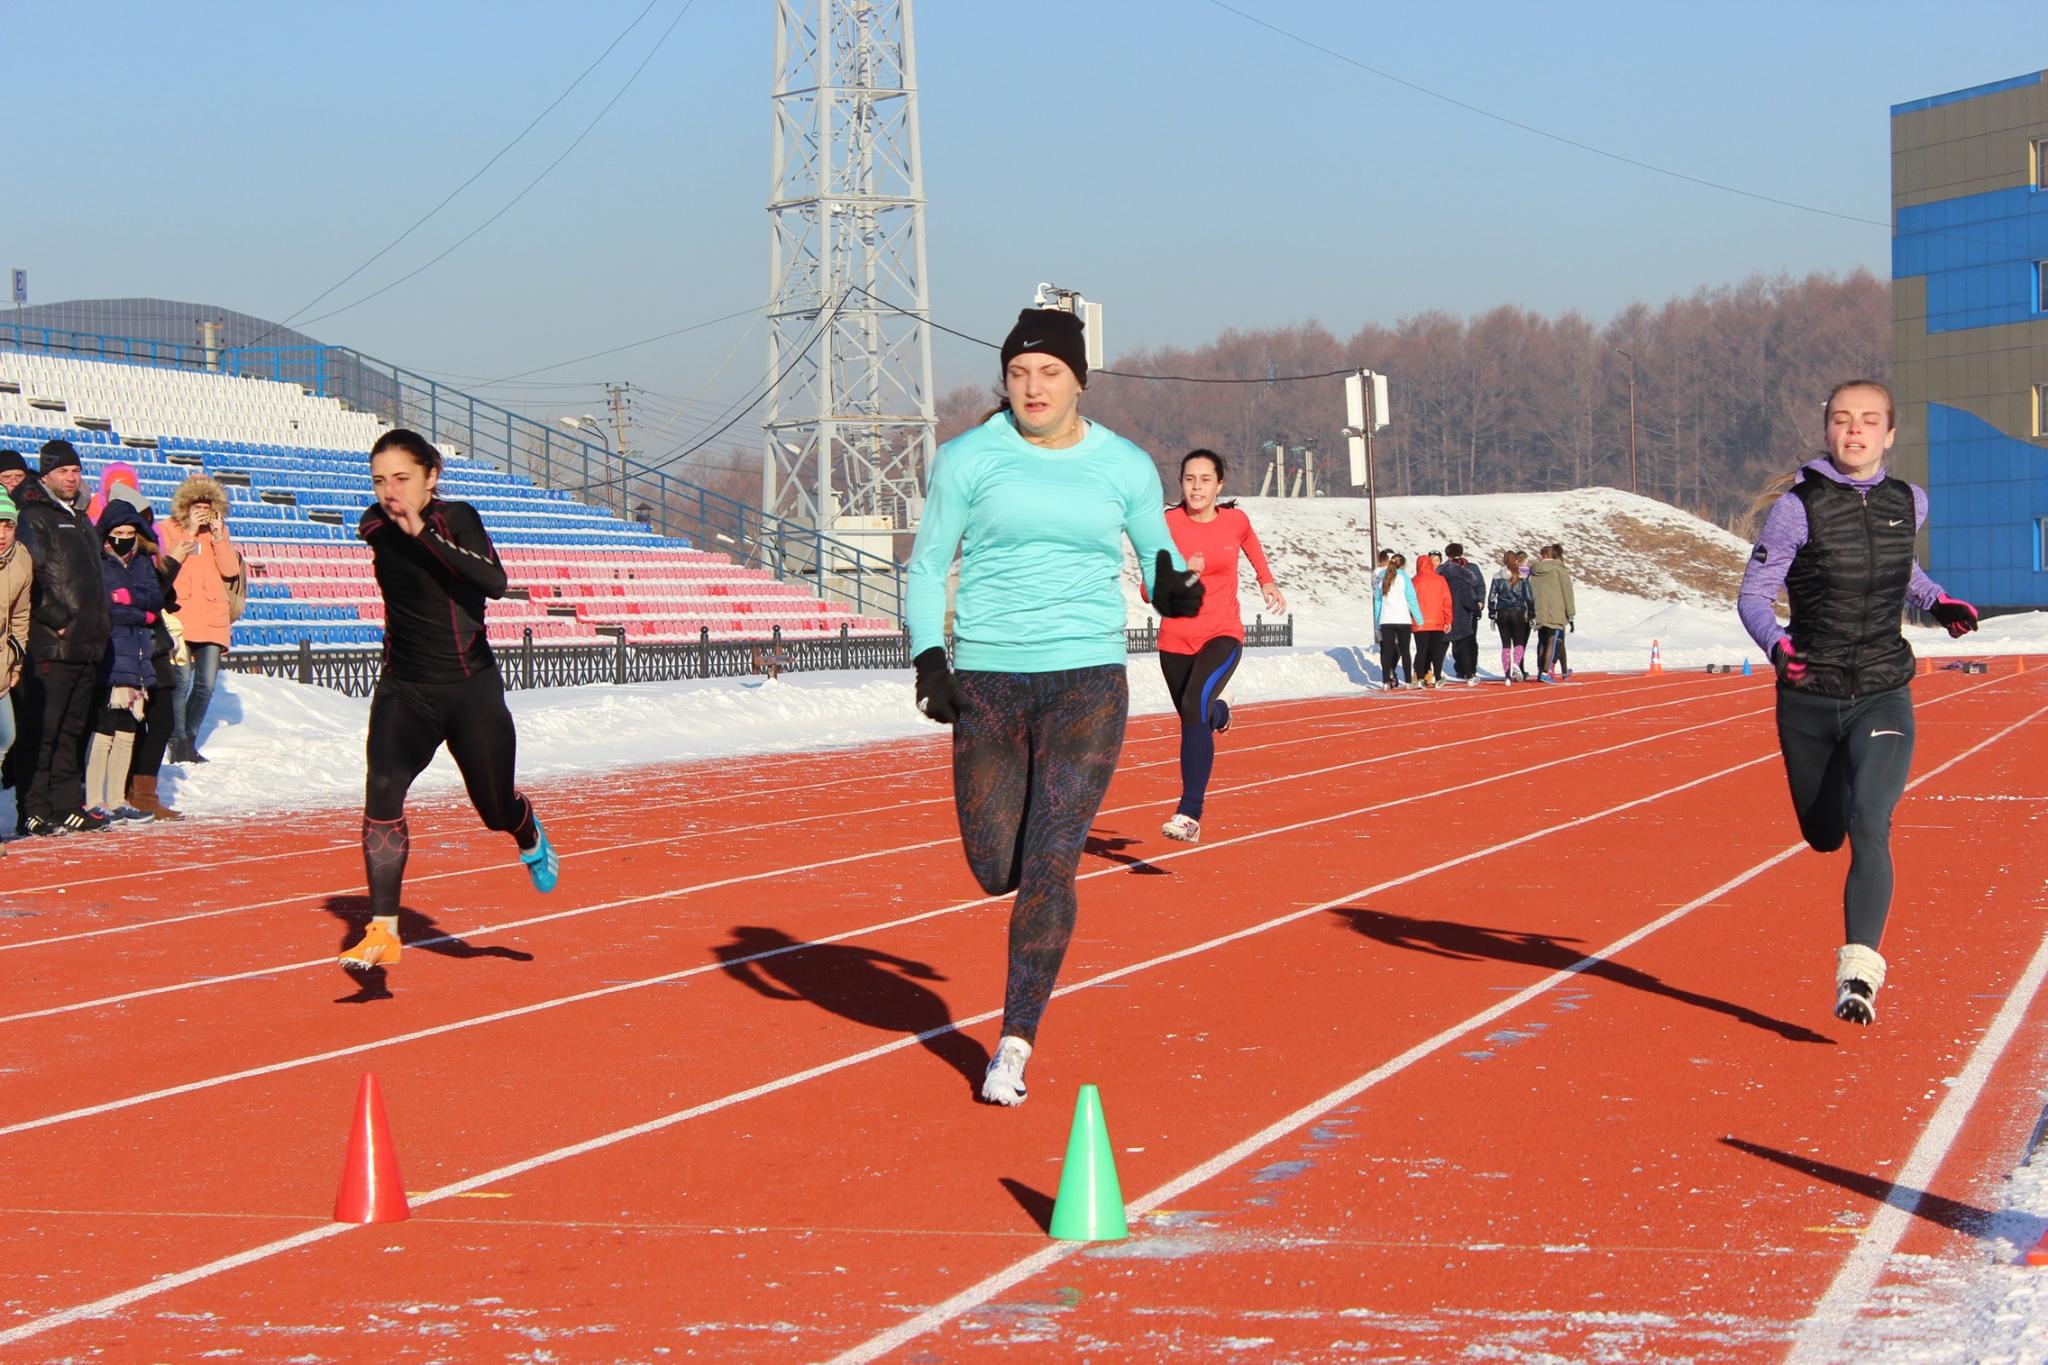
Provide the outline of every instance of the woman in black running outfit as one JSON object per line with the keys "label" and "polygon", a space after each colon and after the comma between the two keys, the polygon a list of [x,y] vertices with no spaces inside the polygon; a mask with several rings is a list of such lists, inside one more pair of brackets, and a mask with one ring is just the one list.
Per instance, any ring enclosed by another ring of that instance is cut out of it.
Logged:
{"label": "woman in black running outfit", "polygon": [[[1837,951],[1835,1015],[1848,1023],[1871,1025],[1887,965],[1878,950],[1895,887],[1889,843],[1893,810],[1906,785],[1914,745],[1913,652],[1899,629],[1908,602],[1935,617],[1955,638],[1978,628],[1976,608],[1945,593],[1914,561],[1914,540],[1927,518],[1926,491],[1886,472],[1883,461],[1896,436],[1892,393],[1881,381],[1855,380],[1836,386],[1825,404],[1827,451],[1779,481],[1742,582],[1737,610],[1747,631],[1776,667],[1776,725],[1801,835],[1815,851],[1834,852],[1847,841],[1852,851],[1843,894],[1845,944]],[[1782,587],[1790,601],[1790,626],[1779,625],[1773,607]]]}
{"label": "woman in black running outfit", "polygon": [[372,549],[375,575],[385,606],[383,670],[372,699],[367,744],[368,774],[362,837],[373,919],[359,940],[340,955],[343,965],[361,971],[399,960],[398,903],[410,843],[403,805],[411,783],[445,742],[460,771],[473,804],[486,827],[512,834],[535,887],[545,894],[556,885],[559,864],[529,800],[513,786],[516,734],[484,625],[485,599],[504,596],[507,576],[473,507],[436,497],[442,459],[435,447],[414,431],[394,429],[379,437],[370,454],[375,503],[361,517],[357,533]]}

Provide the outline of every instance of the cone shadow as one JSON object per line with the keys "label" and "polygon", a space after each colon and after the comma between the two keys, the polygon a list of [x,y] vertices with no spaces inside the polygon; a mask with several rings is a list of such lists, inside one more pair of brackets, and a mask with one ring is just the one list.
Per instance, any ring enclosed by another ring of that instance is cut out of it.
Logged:
{"label": "cone shadow", "polygon": [[1994,1232],[1993,1224],[2003,1221],[2016,1226],[2023,1223],[2034,1229],[2031,1235],[2013,1235],[2011,1240],[2030,1246],[2044,1224],[2041,1218],[2022,1214],[2003,1214],[1921,1190],[1913,1190],[1884,1179],[1738,1138],[1725,1136],[1718,1140],[1725,1146],[1769,1161],[1816,1180],[1828,1182],[1879,1204],[1891,1204],[1915,1216],[1952,1231],[1985,1241],[2003,1233]]}
{"label": "cone shadow", "polygon": [[[1398,915],[1358,907],[1339,907],[1331,913],[1348,923],[1355,932],[1397,948],[1464,961],[1490,959],[1554,972],[1576,967],[1587,957],[1576,939]],[[1677,987],[1645,971],[1602,959],[1582,968],[1580,974],[1724,1015],[1794,1042],[1834,1046],[1832,1038],[1795,1023],[1777,1019],[1743,1005]]]}
{"label": "cone shadow", "polygon": [[[498,945],[478,946],[440,928],[435,920],[420,912],[402,907],[398,916],[401,941],[407,951],[429,952],[460,959],[499,958],[519,962],[532,962],[532,953]],[[368,896],[353,895],[328,897],[323,907],[327,913],[342,921],[344,927],[336,953],[360,937],[372,917]],[[375,967],[356,978],[363,984],[354,994],[336,999],[336,1003],[361,1003],[392,998],[385,971]]]}
{"label": "cone shadow", "polygon": [[735,926],[731,941],[714,948],[726,974],[769,1000],[806,1001],[852,1022],[881,1031],[919,1036],[925,1049],[957,1071],[977,1092],[990,1057],[983,1045],[956,1029],[946,1000],[920,982],[941,982],[947,979],[929,964],[875,949],[847,944],[811,944],[766,926]]}
{"label": "cone shadow", "polygon": [[1042,1233],[1049,1233],[1056,1198],[1010,1177],[1000,1177],[1000,1182],[1020,1207],[1032,1220]]}

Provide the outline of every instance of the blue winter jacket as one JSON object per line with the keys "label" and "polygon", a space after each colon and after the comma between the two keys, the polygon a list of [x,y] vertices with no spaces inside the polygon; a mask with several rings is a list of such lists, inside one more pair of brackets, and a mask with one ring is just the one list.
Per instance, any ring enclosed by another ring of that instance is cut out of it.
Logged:
{"label": "blue winter jacket", "polygon": [[140,536],[152,536],[149,526],[128,503],[117,501],[110,502],[96,526],[103,541],[101,573],[108,596],[113,632],[98,673],[102,686],[147,688],[155,685],[153,625],[164,606],[161,582],[150,554],[141,548],[126,562],[104,548],[106,536],[119,525],[135,525]]}

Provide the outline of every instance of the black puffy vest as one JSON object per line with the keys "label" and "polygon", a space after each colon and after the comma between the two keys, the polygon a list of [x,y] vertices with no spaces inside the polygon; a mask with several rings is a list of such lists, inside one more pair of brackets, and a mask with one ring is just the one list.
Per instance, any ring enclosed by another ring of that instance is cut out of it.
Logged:
{"label": "black puffy vest", "polygon": [[1791,615],[1789,630],[1798,655],[1807,662],[1805,693],[1851,699],[1907,685],[1914,674],[1914,656],[1900,629],[1914,561],[1915,507],[1910,484],[1889,476],[1865,494],[1823,476],[1809,476],[1791,490],[1806,508],[1807,540],[1794,557],[1786,579]]}

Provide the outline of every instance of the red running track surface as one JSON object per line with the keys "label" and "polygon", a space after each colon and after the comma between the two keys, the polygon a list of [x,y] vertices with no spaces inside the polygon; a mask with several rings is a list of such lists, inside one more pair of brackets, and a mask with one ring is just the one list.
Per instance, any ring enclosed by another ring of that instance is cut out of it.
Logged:
{"label": "red running track surface", "polygon": [[[415,803],[405,960],[380,980],[345,979],[332,957],[363,912],[354,813],[334,811],[239,828],[211,821],[13,846],[0,899],[0,1096],[0,1360],[713,1360],[1677,1358],[1722,1361],[1850,1358],[1872,1310],[1915,1264],[1982,1261],[1998,1184],[2025,1148],[2041,1064],[2048,671],[1918,679],[1918,755],[1894,835],[1899,877],[1878,1026],[1856,1031],[1829,1014],[1844,859],[1798,851],[1771,726],[1769,680],[1672,675],[1243,706],[1222,745],[1201,845],[1172,845],[1157,833],[1178,789],[1171,719],[1138,719],[1083,863],[1080,922],[1018,1111],[972,1102],[1001,1006],[1006,905],[975,888],[956,847],[944,740],[643,770],[533,791],[564,858],[558,894],[533,895],[504,843],[455,802]],[[1078,1084],[1100,1086],[1134,1226],[1129,1242],[1076,1247],[1043,1236]],[[379,1073],[415,1217],[368,1229],[328,1222],[358,1076]]]}

